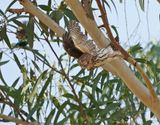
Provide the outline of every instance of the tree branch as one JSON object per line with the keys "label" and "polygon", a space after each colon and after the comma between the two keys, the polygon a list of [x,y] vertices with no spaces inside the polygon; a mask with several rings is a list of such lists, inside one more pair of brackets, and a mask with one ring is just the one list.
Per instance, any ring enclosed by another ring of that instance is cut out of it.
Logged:
{"label": "tree branch", "polygon": [[39,19],[40,19],[41,22],[51,29],[51,30],[55,32],[57,36],[62,37],[62,36],[65,32],[65,30],[61,27],[54,21],[50,18],[43,12],[41,11],[28,0],[19,0],[22,5],[24,6],[25,12],[26,12],[30,13],[35,16]]}
{"label": "tree branch", "polygon": [[9,116],[1,114],[0,113],[0,118],[4,120],[9,122],[13,122],[17,124],[27,125],[31,125],[29,123],[16,118]]}
{"label": "tree branch", "polygon": [[118,43],[113,36],[110,28],[108,19],[107,14],[107,12],[105,10],[104,3],[101,3],[100,0],[96,0],[98,6],[101,13],[101,15],[104,25],[105,28],[111,41],[111,42],[116,49],[120,51],[123,55],[125,60],[126,60],[134,66],[135,66],[135,67],[141,75],[143,78],[146,84],[148,89],[149,89],[151,97],[152,97],[152,100],[158,100],[158,99],[155,92],[151,82],[150,81],[148,77],[143,70],[139,64],[124,50]]}
{"label": "tree branch", "polygon": [[6,97],[1,97],[0,102],[0,103],[4,103],[9,105],[15,110],[22,120],[25,120],[21,114],[19,108],[15,105],[14,105],[8,96],[5,91],[1,90],[5,96]]}
{"label": "tree branch", "polygon": [[[148,90],[138,79],[124,62],[124,61],[120,59],[118,60],[112,61],[111,65],[115,68],[117,73],[119,76],[125,83],[132,92],[142,101],[144,105],[148,106],[157,117],[158,118],[160,119],[160,104],[159,100],[152,100],[152,96],[151,98],[150,93]],[[98,46],[101,47],[107,47],[104,45],[106,45],[105,43],[109,44],[109,43],[108,39],[106,39],[103,33],[101,33],[97,27],[96,23],[94,21],[87,17],[80,2],[77,0],[66,0],[67,4],[68,4],[75,15],[80,22],[90,35]],[[102,34],[100,36],[98,33],[98,32]]]}
{"label": "tree branch", "polygon": [[[41,11],[28,0],[19,0],[22,5],[23,5],[26,12],[30,13],[35,16],[44,24],[53,31],[58,35],[56,36],[62,37],[65,32],[65,30],[61,27],[53,20],[46,15],[46,14]],[[104,41],[102,45],[100,42],[99,46],[101,46],[101,47],[109,45],[110,41],[109,43],[109,39],[106,43],[106,39],[103,34],[102,36],[101,33],[98,29],[97,31],[98,28],[96,27],[92,30],[96,29],[94,33],[93,32],[92,36],[98,35],[96,36],[103,37],[101,38],[105,40],[102,41]],[[107,64],[103,66],[103,68],[115,75],[117,75],[116,71],[115,70],[114,66],[110,65],[111,64]],[[92,21],[94,24],[95,26],[96,24],[96,23]],[[92,28],[91,26],[93,25],[89,25],[90,28]],[[97,41],[100,38],[96,38]],[[83,11],[85,15],[87,14]],[[82,8],[81,8],[82,10],[84,9]],[[87,19],[88,21],[88,18]],[[97,43],[98,45],[98,42]]]}
{"label": "tree branch", "polygon": [[[111,61],[113,62],[102,67],[105,69],[106,69],[110,68],[114,73],[118,74],[120,78],[124,81],[127,86],[143,103],[150,108],[153,113],[160,119],[160,105],[159,101],[155,101],[151,100],[150,94],[148,90],[137,78],[125,63],[122,59],[118,59],[120,60]],[[92,20],[87,17],[80,2],[77,0],[66,0],[67,3],[70,7],[77,18],[90,35],[99,47],[106,47],[108,44],[109,46],[109,41],[104,35],[97,27],[96,23]],[[57,33],[58,36],[62,36],[64,33],[65,32],[64,29],[59,26],[52,20],[46,15],[38,9],[28,0],[21,0],[21,3],[27,11],[28,13],[28,11],[39,18],[42,22],[52,30]]]}

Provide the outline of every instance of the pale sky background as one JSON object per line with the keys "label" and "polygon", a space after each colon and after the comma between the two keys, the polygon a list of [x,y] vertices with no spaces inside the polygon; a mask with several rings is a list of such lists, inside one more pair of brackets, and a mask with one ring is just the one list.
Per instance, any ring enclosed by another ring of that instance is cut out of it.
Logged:
{"label": "pale sky background", "polygon": [[[125,0],[128,1],[124,4],[125,3],[120,4],[118,1],[120,0],[114,0],[115,4],[118,10],[118,16],[114,10],[112,4],[110,4],[112,9],[112,11],[108,9],[108,16],[110,20],[110,24],[116,26],[119,34],[121,44],[125,47],[123,48],[128,48],[129,46],[134,45],[140,42],[143,47],[145,47],[147,43],[152,42],[150,41],[155,42],[160,40],[160,23],[159,19],[160,9],[160,4],[155,0],[145,0],[145,12],[143,12],[140,8],[139,4],[136,3],[135,0]],[[12,84],[19,75],[20,77],[20,72],[15,65],[16,65],[15,62],[10,61],[7,65],[0,67],[3,73],[7,83],[11,83]],[[0,0],[0,9],[4,11],[8,5],[12,0]],[[57,50],[59,55],[60,55],[61,51],[65,52],[61,49],[58,46],[54,45],[53,48]],[[10,40],[14,42],[18,42],[14,35],[10,35]],[[0,52],[2,47],[3,48],[4,48],[4,44],[0,43]],[[45,50],[46,53],[50,56],[51,51]],[[16,7],[20,7],[18,2],[13,6]],[[94,12],[96,18],[99,16],[97,12]],[[36,0],[39,2],[44,3],[44,0]],[[5,124],[1,123],[0,124],[3,125],[9,125],[10,123]],[[9,57],[4,57],[3,60],[7,59]],[[36,45],[34,46],[38,47],[41,45]],[[41,48],[40,49],[41,51],[45,51]],[[100,23],[100,20],[97,21]],[[137,2],[140,0],[136,0]],[[139,17],[138,15],[140,15],[140,19]],[[155,124],[153,123],[153,125],[157,125]]]}

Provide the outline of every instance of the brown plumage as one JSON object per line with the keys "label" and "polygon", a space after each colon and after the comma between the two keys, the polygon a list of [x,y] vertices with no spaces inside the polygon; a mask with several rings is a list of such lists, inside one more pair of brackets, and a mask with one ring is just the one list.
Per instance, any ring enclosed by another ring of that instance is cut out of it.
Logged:
{"label": "brown plumage", "polygon": [[69,55],[73,57],[78,58],[83,55],[83,51],[82,53],[79,49],[76,48],[72,39],[70,36],[71,35],[67,32],[63,35],[62,39],[63,37],[63,46],[65,50]]}
{"label": "brown plumage", "polygon": [[94,44],[92,40],[88,40],[87,36],[82,33],[80,29],[80,27],[76,21],[71,21],[68,26],[68,31],[70,32],[66,32],[63,36],[63,44],[64,48],[69,55],[74,57],[78,59],[78,63],[83,67],[89,69],[93,69],[100,66],[104,65],[106,63],[110,63],[112,60],[123,57],[119,51],[113,51],[113,49],[109,46],[105,48],[99,48]]}

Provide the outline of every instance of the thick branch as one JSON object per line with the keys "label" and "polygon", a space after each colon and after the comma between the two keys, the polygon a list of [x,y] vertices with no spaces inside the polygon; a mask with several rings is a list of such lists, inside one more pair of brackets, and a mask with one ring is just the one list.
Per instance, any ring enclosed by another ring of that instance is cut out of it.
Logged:
{"label": "thick branch", "polygon": [[[119,76],[125,83],[128,87],[144,104],[149,107],[156,116],[160,119],[160,105],[158,101],[154,102],[151,99],[148,89],[140,82],[128,67],[124,62],[124,61],[120,59],[120,60],[111,61],[113,62],[102,67],[104,68],[105,70],[107,65],[107,69],[110,68],[113,72],[117,71],[116,72]],[[77,18],[87,31],[99,47],[105,47],[110,44],[109,43],[108,39],[105,38],[104,34],[98,29],[96,24],[94,21],[87,17],[81,5],[81,3],[77,0],[66,0],[67,3],[70,7],[74,13]],[[23,6],[31,13],[36,16],[45,24],[52,30],[57,33],[58,36],[62,36],[64,32],[64,30],[60,27],[52,20],[38,9],[31,4],[29,0],[24,0],[22,3]]]}
{"label": "thick branch", "polygon": [[102,32],[100,31],[102,30],[99,30],[97,25],[95,21],[88,17],[87,17],[86,13],[81,5],[81,3],[77,0],[66,0],[67,4],[68,4],[75,15],[80,22],[92,38],[100,48],[103,48],[109,45],[110,44],[110,40],[106,38]]}

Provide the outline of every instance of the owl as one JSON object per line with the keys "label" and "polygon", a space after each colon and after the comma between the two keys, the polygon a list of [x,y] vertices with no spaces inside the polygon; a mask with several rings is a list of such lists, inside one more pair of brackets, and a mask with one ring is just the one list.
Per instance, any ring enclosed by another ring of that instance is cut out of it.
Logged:
{"label": "owl", "polygon": [[106,63],[108,63],[115,59],[123,57],[122,56],[122,54],[118,51],[113,51],[113,49],[109,46],[105,48],[100,48],[95,45],[92,40],[89,40],[87,36],[81,32],[80,27],[78,23],[79,22],[74,21],[70,21],[68,27],[68,32],[63,35],[63,44],[64,48],[69,55],[74,57],[78,59],[78,63],[83,67],[89,69],[93,69],[97,67],[103,66]]}

